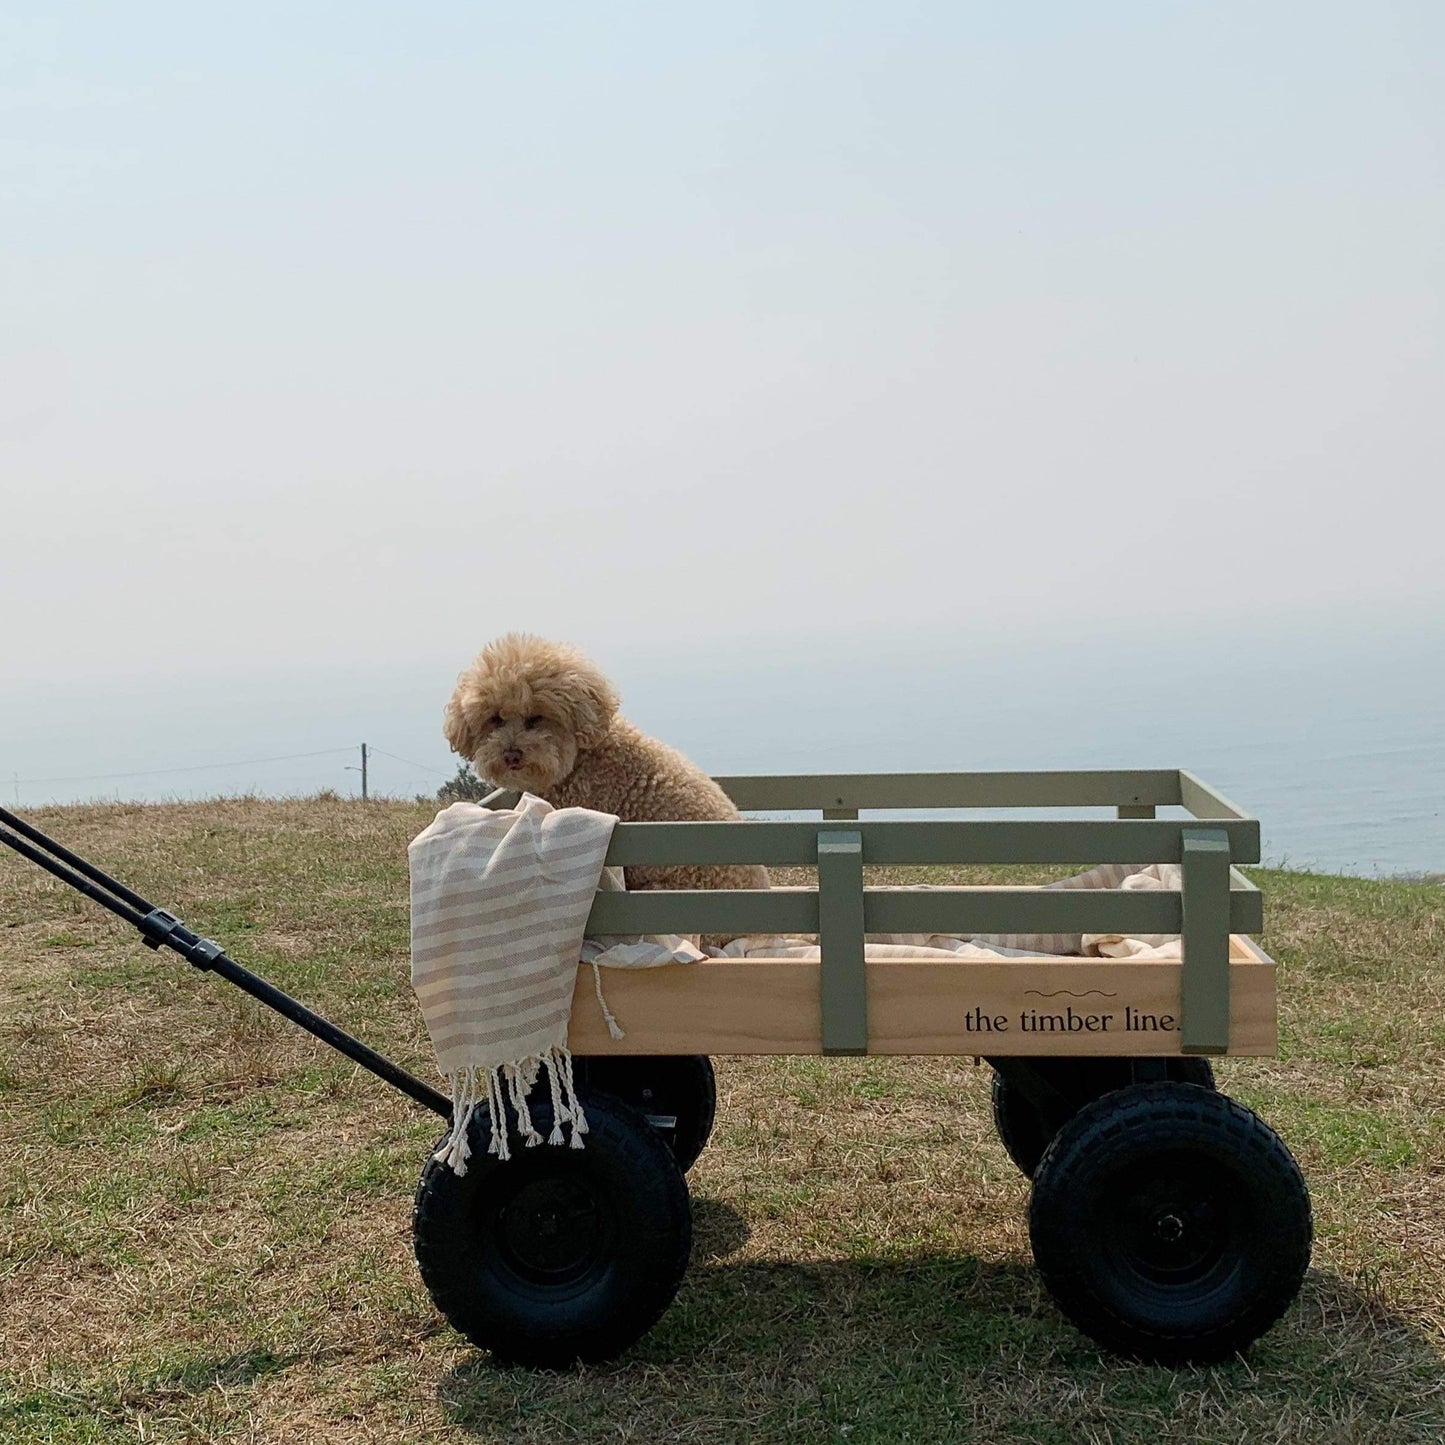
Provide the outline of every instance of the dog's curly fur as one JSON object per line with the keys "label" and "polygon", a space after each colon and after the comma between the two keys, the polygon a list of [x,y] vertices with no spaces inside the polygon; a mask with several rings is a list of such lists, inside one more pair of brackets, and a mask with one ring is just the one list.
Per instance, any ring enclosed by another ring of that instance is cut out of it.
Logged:
{"label": "dog's curly fur", "polygon": [[[453,750],[472,762],[479,774],[502,787],[532,792],[558,807],[581,806],[617,815],[622,821],[735,820],[741,815],[714,781],[675,749],[643,733],[618,713],[619,695],[604,674],[577,648],[514,632],[487,645],[461,674],[444,713],[444,732]],[[752,866],[626,868],[627,888],[765,888],[770,885],[765,868]]]}

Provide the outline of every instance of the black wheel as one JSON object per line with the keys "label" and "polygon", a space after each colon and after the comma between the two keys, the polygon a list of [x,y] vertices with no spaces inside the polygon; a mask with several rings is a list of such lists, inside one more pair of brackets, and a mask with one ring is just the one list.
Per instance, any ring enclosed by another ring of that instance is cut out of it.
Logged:
{"label": "black wheel", "polygon": [[1062,1311],[1082,1330],[1108,1349],[1158,1363],[1219,1362],[1246,1348],[1282,1315],[1298,1292],[1309,1262],[1313,1229],[1308,1194],[1297,1164],[1278,1136],[1257,1115],[1223,1095],[1182,1083],[1133,1085],[1088,1105],[1060,1129],[1036,1170],[1030,1206],[1030,1233],[1037,1267]]}
{"label": "black wheel", "polygon": [[[1059,1091],[1062,1106],[1054,1112],[1044,1111],[996,1071],[992,1078],[991,1099],[995,1128],[1008,1155],[1027,1178],[1032,1178],[1051,1139],[1066,1120],[1089,1102],[1132,1083],[1134,1060],[1123,1058],[1088,1058],[1058,1059],[1046,1058],[1031,1062]],[[1167,1079],[1213,1090],[1217,1085],[1209,1059],[1197,1056],[1177,1056],[1163,1060]]]}
{"label": "black wheel", "polygon": [[716,1116],[716,1082],[711,1060],[706,1056],[627,1056],[617,1055],[576,1060],[586,1087],[618,1096],[649,1119],[668,1140],[679,1168],[686,1172],[699,1157],[710,1136]]}
{"label": "black wheel", "polygon": [[[467,1173],[459,1178],[446,1163],[429,1159],[418,1186],[413,1217],[414,1247],[423,1282],[439,1310],[457,1330],[504,1362],[550,1367],[607,1360],[627,1349],[655,1323],[677,1294],[692,1244],[690,1204],[686,1183],[663,1139],[638,1113],[617,1099],[589,1092],[583,1100],[588,1126],[583,1150],[547,1144],[528,1149],[514,1134],[506,1163],[486,1152],[491,1122],[482,1108],[473,1118]],[[545,1139],[553,1124],[550,1103],[539,1098],[530,1106],[534,1123]]]}

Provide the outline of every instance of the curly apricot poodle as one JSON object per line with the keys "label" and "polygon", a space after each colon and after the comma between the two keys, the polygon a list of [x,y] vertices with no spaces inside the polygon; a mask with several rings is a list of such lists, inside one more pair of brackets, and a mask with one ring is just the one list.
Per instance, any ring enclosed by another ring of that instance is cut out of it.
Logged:
{"label": "curly apricot poodle", "polygon": [[[559,807],[580,806],[614,814],[624,821],[733,820],[740,816],[732,802],[706,774],[675,749],[643,733],[618,713],[619,695],[604,674],[577,648],[514,632],[487,645],[461,674],[444,713],[444,730],[452,749],[471,761],[480,775],[502,787],[530,792]],[[626,868],[627,888],[768,888],[768,873],[760,866]]]}

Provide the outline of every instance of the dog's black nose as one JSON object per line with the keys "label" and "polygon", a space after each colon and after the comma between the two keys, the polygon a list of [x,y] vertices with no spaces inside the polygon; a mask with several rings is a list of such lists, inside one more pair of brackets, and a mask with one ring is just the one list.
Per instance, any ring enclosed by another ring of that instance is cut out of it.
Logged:
{"label": "dog's black nose", "polygon": [[506,749],[502,755],[502,760],[505,766],[512,768],[517,768],[523,763],[523,755],[521,751],[517,749]]}

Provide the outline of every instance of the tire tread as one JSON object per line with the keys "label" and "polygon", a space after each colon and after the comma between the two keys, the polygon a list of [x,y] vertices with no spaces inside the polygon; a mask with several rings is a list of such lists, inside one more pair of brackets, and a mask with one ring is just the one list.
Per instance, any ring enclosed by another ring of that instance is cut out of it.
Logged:
{"label": "tire tread", "polygon": [[[1310,1262],[1312,1221],[1307,1189],[1293,1156],[1273,1129],[1249,1109],[1226,1096],[1195,1085],[1170,1081],[1133,1086],[1108,1094],[1086,1106],[1054,1136],[1037,1168],[1030,1204],[1030,1230],[1036,1262],[1046,1285],[1065,1314],[1096,1341],[1124,1353],[1165,1363],[1217,1361],[1235,1355],[1277,1322],[1294,1299]],[[1260,1226],[1272,1229],[1280,1246],[1250,1298],[1217,1326],[1195,1330],[1161,1329],[1119,1312],[1093,1286],[1094,1258],[1080,1242],[1070,1205],[1084,1176],[1122,1149],[1140,1150],[1155,1141],[1161,1148],[1178,1149],[1182,1137],[1223,1143],[1256,1171],[1275,1214]]]}
{"label": "tire tread", "polygon": [[[626,1221],[632,1238],[654,1241],[645,1289],[634,1290],[620,1303],[613,1299],[605,1316],[581,1325],[563,1313],[550,1322],[542,1311],[533,1311],[524,1328],[515,1320],[503,1321],[473,1289],[455,1251],[457,1193],[444,1176],[452,1176],[449,1166],[431,1157],[423,1169],[413,1207],[413,1244],[422,1281],[438,1310],[459,1333],[503,1362],[551,1367],[614,1359],[656,1324],[673,1300],[685,1274],[691,1248],[691,1214],[687,1185],[665,1141],[639,1113],[613,1097],[592,1092],[583,1101],[589,1124],[586,1149],[608,1149],[613,1164],[639,1183],[638,1198],[660,1207],[666,1223],[637,1235],[635,1221]],[[507,1169],[486,1152],[490,1123],[486,1109],[479,1109],[473,1118],[471,1170]],[[544,1136],[551,1127],[550,1105],[534,1100],[532,1118]],[[524,1147],[514,1133],[512,1148]]]}

